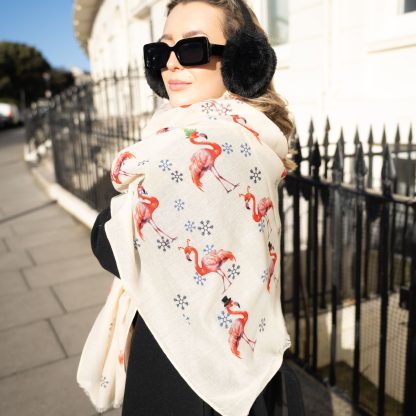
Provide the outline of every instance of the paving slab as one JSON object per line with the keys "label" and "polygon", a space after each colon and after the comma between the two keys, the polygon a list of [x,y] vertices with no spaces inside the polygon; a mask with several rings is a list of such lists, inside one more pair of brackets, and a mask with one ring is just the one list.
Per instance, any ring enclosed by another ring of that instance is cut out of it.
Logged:
{"label": "paving slab", "polygon": [[7,246],[4,238],[1,238],[0,241],[0,255],[4,253],[10,252],[8,244]]}
{"label": "paving slab", "polygon": [[7,252],[0,254],[0,273],[10,271],[17,270],[26,267],[34,265],[34,264],[27,252],[23,250],[17,250],[19,251]]}
{"label": "paving slab", "polygon": [[[31,194],[29,202],[27,195],[21,194],[23,195],[13,195],[13,198],[9,200],[4,200],[0,202],[3,211],[6,217],[24,212],[25,211],[35,209],[50,200],[41,194]],[[2,192],[7,192],[7,190],[2,190]]]}
{"label": "paving slab", "polygon": [[15,326],[22,325],[62,314],[64,311],[63,309],[49,288],[42,288],[24,293],[20,293],[1,297],[0,308],[0,330],[11,328]]}
{"label": "paving slab", "polygon": [[46,321],[40,321],[32,324],[9,329],[0,332],[0,355],[2,358],[0,361],[0,378],[21,371],[29,369],[61,359],[67,358],[55,335],[50,323]]}
{"label": "paving slab", "polygon": [[104,303],[111,287],[113,276],[105,271],[93,276],[85,277],[68,282],[53,286],[53,289],[66,311],[70,312],[87,307],[97,305]]}
{"label": "paving slab", "polygon": [[74,240],[78,241],[81,239],[85,240],[85,237],[89,235],[88,231],[84,225],[73,225],[60,228],[45,229],[39,232],[27,234],[23,239],[22,236],[12,236],[4,237],[0,242],[0,254],[1,252],[1,241],[11,250],[17,250],[38,247],[53,243],[59,243],[63,241],[70,241]]}
{"label": "paving slab", "polygon": [[84,255],[40,265],[22,269],[22,272],[31,288],[36,288],[43,287],[57,284],[58,283],[69,281],[96,274],[103,270],[98,261],[91,252],[91,254]]}
{"label": "paving slab", "polygon": [[67,241],[63,232],[61,241],[58,241],[27,249],[36,264],[42,264],[70,258],[88,254],[92,255],[91,246],[87,238]]}
{"label": "paving slab", "polygon": [[76,381],[76,373],[79,361],[79,356],[74,356],[66,359],[60,360],[54,363],[42,366],[7,377],[1,380],[0,397],[0,415],[9,416],[84,416],[91,416],[97,414],[88,398],[78,385]]}
{"label": "paving slab", "polygon": [[29,289],[25,281],[21,272],[19,271],[4,271],[0,273],[0,303],[3,295],[4,296],[18,293],[27,292]]}
{"label": "paving slab", "polygon": [[10,225],[10,223],[4,222],[2,223],[0,223],[0,238],[5,238],[3,237],[14,235],[14,232]]}
{"label": "paving slab", "polygon": [[96,306],[90,307],[74,312],[65,314],[58,317],[52,318],[50,320],[60,341],[63,346],[66,353],[69,356],[80,354],[90,331],[97,316],[103,305],[98,305]]}
{"label": "paving slab", "polygon": [[13,232],[19,235],[33,234],[34,233],[40,232],[46,229],[56,228],[58,229],[69,226],[74,226],[78,224],[70,215],[66,214],[50,218],[46,221],[41,221],[29,219],[28,221],[18,222],[11,225]]}

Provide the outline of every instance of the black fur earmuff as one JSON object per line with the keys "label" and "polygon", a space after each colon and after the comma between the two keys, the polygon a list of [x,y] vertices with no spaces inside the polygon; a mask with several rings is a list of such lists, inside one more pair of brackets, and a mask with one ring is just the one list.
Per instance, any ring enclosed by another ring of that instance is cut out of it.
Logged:
{"label": "black fur earmuff", "polygon": [[[221,71],[224,84],[227,89],[231,92],[246,98],[254,98],[263,94],[267,88],[274,75],[277,63],[277,60],[275,52],[264,34],[257,31],[248,9],[242,0],[237,0],[244,18],[244,25],[233,35],[227,40],[221,59]],[[160,70],[152,70],[145,67],[145,76],[148,84],[153,91],[159,96],[163,98],[169,98],[165,87],[163,81]]]}

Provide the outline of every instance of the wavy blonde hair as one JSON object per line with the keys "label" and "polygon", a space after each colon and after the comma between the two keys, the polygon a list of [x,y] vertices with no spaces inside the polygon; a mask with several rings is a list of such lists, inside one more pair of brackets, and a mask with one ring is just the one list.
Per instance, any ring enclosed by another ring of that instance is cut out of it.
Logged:
{"label": "wavy blonde hair", "polygon": [[[246,98],[230,92],[235,97],[251,105],[261,111],[278,126],[288,140],[289,148],[289,154],[293,153],[291,146],[291,141],[294,130],[294,124],[287,108],[288,103],[276,92],[272,79],[263,95],[256,98]],[[170,0],[166,7],[168,16],[174,7],[179,4],[186,4],[195,1],[201,1],[223,10],[225,18],[223,30],[224,38],[229,39],[244,23],[244,19],[237,1],[235,0]],[[255,14],[245,1],[244,1],[256,27],[256,29],[267,37],[267,34],[261,26]],[[283,161],[287,170],[293,170],[297,165],[290,159],[285,158]]]}

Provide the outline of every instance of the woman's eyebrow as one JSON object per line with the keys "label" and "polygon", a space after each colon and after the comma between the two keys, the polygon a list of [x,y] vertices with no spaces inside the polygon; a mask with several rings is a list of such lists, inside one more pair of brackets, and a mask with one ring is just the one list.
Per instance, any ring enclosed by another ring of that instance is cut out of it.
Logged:
{"label": "woman's eyebrow", "polygon": [[[183,33],[183,38],[187,38],[197,34],[202,34],[206,36],[208,35],[204,32],[200,30],[193,30]],[[159,43],[162,39],[173,40],[172,35],[168,34],[163,34],[158,40]]]}

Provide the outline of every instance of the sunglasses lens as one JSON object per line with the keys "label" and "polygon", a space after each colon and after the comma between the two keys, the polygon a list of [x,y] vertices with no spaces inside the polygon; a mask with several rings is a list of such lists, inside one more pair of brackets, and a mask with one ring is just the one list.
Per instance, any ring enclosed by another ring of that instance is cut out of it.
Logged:
{"label": "sunglasses lens", "polygon": [[182,65],[193,65],[200,64],[204,62],[204,55],[205,57],[203,45],[199,42],[191,42],[193,41],[182,44],[179,48],[179,54]]}
{"label": "sunglasses lens", "polygon": [[167,47],[162,43],[157,43],[153,44],[149,44],[145,45],[145,49],[144,54],[146,67],[153,69],[161,69],[165,67],[168,59],[168,54],[169,52]]}

